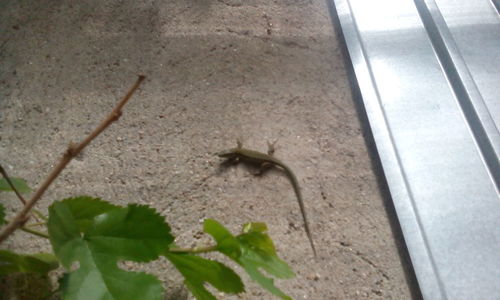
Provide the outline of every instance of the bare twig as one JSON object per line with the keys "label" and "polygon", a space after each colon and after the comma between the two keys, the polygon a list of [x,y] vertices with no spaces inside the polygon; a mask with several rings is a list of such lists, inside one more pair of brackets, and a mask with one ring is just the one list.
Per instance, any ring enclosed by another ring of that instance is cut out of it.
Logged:
{"label": "bare twig", "polygon": [[31,199],[27,202],[23,208],[4,228],[0,234],[0,243],[2,243],[6,238],[27,221],[27,215],[36,203],[43,195],[48,188],[72,159],[78,155],[87,145],[112,123],[118,120],[122,113],[122,109],[129,99],[145,78],[144,76],[139,76],[136,82],[127,93],[124,98],[123,97],[97,128],[92,132],[82,141],[78,144],[70,144],[59,162],[47,177],[43,183],[33,195]]}
{"label": "bare twig", "polygon": [[4,168],[0,165],[0,172],[7,182],[12,190],[13,190],[21,202],[25,205],[26,205],[26,201],[19,192],[12,182],[10,178]]}

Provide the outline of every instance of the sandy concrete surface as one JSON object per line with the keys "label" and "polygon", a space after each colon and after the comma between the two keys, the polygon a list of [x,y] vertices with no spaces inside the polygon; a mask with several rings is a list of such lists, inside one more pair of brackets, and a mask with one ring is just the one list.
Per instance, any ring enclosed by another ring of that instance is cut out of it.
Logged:
{"label": "sandy concrete surface", "polygon": [[[272,1],[214,0],[74,1],[43,0],[39,1],[1,1],[0,6],[0,161],[11,175],[25,178],[35,188],[54,165],[70,141],[77,141],[92,130],[136,79],[136,74],[145,74],[147,79],[128,105],[121,119],[90,145],[82,156],[72,162],[38,205],[44,211],[52,200],[84,194],[103,198],[122,205],[132,202],[151,205],[168,219],[180,246],[200,246],[210,240],[201,233],[203,218],[215,218],[237,234],[241,224],[250,221],[266,222],[280,254],[296,271],[296,278],[277,282],[278,286],[296,299],[411,299],[414,283],[402,254],[401,240],[396,233],[387,193],[380,191],[369,150],[351,92],[340,45],[324,0],[276,0]],[[319,257],[314,261],[303,227],[295,196],[287,178],[277,170],[255,178],[244,165],[222,169],[215,152],[234,146],[239,137],[248,148],[265,151],[267,141],[277,140],[276,157],[289,164],[299,179]],[[193,299],[182,285],[182,279],[164,259],[142,268],[159,276],[165,283],[170,299]],[[48,242],[29,239],[24,233],[16,233],[6,247],[31,252],[50,249]],[[217,294],[220,299],[275,299],[243,275],[248,293],[236,296]],[[20,206],[14,197],[2,195],[11,215]]]}

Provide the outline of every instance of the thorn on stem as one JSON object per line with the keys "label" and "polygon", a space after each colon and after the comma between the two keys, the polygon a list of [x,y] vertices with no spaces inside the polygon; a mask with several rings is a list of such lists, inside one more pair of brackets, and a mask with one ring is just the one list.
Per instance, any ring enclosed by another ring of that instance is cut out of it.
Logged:
{"label": "thorn on stem", "polygon": [[121,117],[122,113],[122,111],[115,111],[114,113],[113,111],[111,118],[112,122],[116,121]]}
{"label": "thorn on stem", "polygon": [[66,151],[64,155],[67,156],[71,157],[75,157],[77,154],[77,144],[70,142]]}
{"label": "thorn on stem", "polygon": [[20,219],[19,222],[19,226],[24,226],[29,219],[29,215],[25,215],[27,216],[22,216],[24,217]]}

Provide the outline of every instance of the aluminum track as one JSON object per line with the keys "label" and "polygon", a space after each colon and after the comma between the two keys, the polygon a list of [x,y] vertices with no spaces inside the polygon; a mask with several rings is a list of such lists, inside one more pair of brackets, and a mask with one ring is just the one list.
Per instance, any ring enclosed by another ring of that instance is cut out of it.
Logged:
{"label": "aluminum track", "polygon": [[500,149],[500,29],[499,0],[327,0],[340,23],[389,188],[422,294],[425,299],[500,299],[500,198],[499,193],[500,171],[499,157]]}

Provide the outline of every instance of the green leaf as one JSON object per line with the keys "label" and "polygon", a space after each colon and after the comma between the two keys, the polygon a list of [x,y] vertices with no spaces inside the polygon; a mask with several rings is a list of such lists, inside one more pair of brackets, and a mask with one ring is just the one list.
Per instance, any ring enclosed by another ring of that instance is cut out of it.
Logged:
{"label": "green leaf", "polygon": [[244,292],[244,286],[239,276],[232,270],[221,263],[196,256],[195,255],[166,252],[165,256],[181,273],[185,279],[185,284],[195,297],[197,300],[214,300],[216,299],[203,285],[206,281],[222,292],[230,293],[234,294]]}
{"label": "green leaf", "polygon": [[2,225],[6,223],[5,216],[6,218],[5,208],[3,204],[1,202],[0,205],[0,225]]}
{"label": "green leaf", "polygon": [[217,241],[217,250],[232,259],[243,267],[250,277],[260,284],[264,288],[273,294],[285,300],[292,299],[274,285],[274,280],[265,276],[258,270],[261,268],[271,275],[277,278],[292,278],[294,274],[290,267],[283,261],[277,257],[274,245],[270,237],[266,234],[267,228],[264,223],[251,223],[243,225],[243,233],[235,237],[225,228],[219,223],[211,219],[207,219],[204,223],[204,231],[211,235]]}
{"label": "green leaf", "polygon": [[25,255],[20,254],[16,253],[6,250],[0,250],[0,275],[4,275],[14,273],[32,273],[45,274],[52,270],[56,269],[59,265],[57,258],[53,255],[48,253],[44,253]]}
{"label": "green leaf", "polygon": [[263,223],[248,223],[243,226],[243,233],[237,236],[237,238],[241,244],[245,246],[246,249],[251,249],[251,251],[246,253],[249,256],[244,259],[250,260],[254,260],[254,263],[270,274],[278,278],[286,279],[294,277],[294,274],[290,267],[282,260],[278,258],[274,245],[270,237],[265,233],[267,230],[267,226]]}
{"label": "green leaf", "polygon": [[[21,194],[30,192],[31,190],[24,179],[20,178],[17,178],[9,177],[11,181],[14,186],[18,191]],[[10,186],[5,178],[0,178],[0,191],[13,191],[13,190]]]}
{"label": "green leaf", "polygon": [[80,197],[68,198],[61,201],[67,205],[77,224],[78,229],[80,233],[84,232],[91,226],[93,222],[95,217],[99,215],[109,211],[113,209],[119,208],[119,206],[115,206],[110,203],[98,198],[94,198],[87,196],[78,196]]}
{"label": "green leaf", "polygon": [[[48,229],[51,243],[55,253],[65,268],[69,269],[74,262],[79,261],[79,268],[65,275],[62,281],[63,299],[158,299],[162,299],[163,289],[161,283],[156,277],[144,273],[124,271],[117,266],[117,261],[126,260],[141,262],[148,262],[154,260],[167,249],[174,237],[170,234],[170,228],[158,214],[151,208],[146,206],[130,205],[126,207],[110,206],[97,199],[84,199],[73,198],[60,202],[56,202],[49,207]],[[85,213],[81,211],[85,206],[87,200],[90,207]]]}
{"label": "green leaf", "polygon": [[258,232],[265,233],[267,230],[267,225],[264,223],[257,222],[253,222],[251,223],[247,223],[242,226],[242,233]]}

